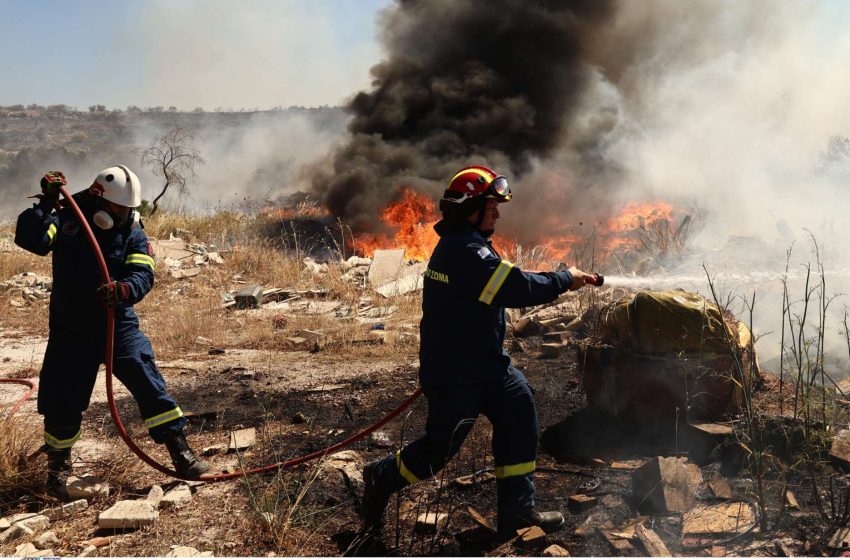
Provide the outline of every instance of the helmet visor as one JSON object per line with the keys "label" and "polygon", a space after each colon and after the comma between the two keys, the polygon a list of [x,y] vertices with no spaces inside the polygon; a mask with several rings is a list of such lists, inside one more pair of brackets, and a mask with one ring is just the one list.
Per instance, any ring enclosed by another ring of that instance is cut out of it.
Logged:
{"label": "helmet visor", "polygon": [[489,189],[492,193],[501,198],[505,198],[511,196],[511,192],[506,176],[497,176],[491,183]]}

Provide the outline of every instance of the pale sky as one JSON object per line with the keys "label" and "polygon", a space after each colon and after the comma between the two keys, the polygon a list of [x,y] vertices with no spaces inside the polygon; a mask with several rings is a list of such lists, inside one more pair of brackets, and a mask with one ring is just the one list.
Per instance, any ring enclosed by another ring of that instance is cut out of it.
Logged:
{"label": "pale sky", "polygon": [[39,103],[43,105],[63,103],[83,109],[95,103],[115,108],[176,105],[180,109],[228,107],[235,108],[338,105],[350,95],[369,86],[369,68],[384,56],[376,40],[376,16],[392,0],[131,0],[127,1],[85,0],[0,0],[0,105]]}

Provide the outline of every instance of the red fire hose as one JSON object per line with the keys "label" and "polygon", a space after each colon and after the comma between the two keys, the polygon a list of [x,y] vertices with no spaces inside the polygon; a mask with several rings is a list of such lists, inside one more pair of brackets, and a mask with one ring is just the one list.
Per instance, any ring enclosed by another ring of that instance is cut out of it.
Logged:
{"label": "red fire hose", "polygon": [[[127,432],[119,415],[113,393],[113,380],[112,363],[114,344],[114,309],[107,308],[105,360],[107,398],[111,416],[121,438],[136,455],[150,466],[166,475],[182,480],[197,480],[215,482],[238,478],[250,474],[254,474],[292,467],[326,455],[346,447],[352,443],[362,439],[383,426],[397,416],[414,402],[422,392],[421,386],[396,408],[379,421],[354,435],[329,447],[289,460],[236,473],[211,475],[205,475],[195,478],[183,476],[153,459],[138,447]],[[63,187],[59,189],[75,213],[86,234],[90,244],[97,257],[102,278],[105,283],[110,281],[108,269],[99,246],[88,222],[76,203]],[[28,385],[32,388],[14,407],[7,418],[11,416],[35,390],[32,383],[24,380],[0,379],[0,382],[9,382]]]}

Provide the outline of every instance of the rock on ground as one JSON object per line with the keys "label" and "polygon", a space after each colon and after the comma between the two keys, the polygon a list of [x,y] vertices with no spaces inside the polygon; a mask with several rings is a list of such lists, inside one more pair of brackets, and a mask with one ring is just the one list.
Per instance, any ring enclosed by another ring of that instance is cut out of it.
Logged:
{"label": "rock on ground", "polygon": [[683,515],[682,530],[682,535],[701,535],[731,533],[741,533],[750,528],[756,521],[755,512],[749,504],[744,502],[732,502],[713,505],[700,505]]}
{"label": "rock on ground", "polygon": [[127,500],[117,501],[115,505],[103,512],[98,517],[98,526],[102,529],[123,529],[144,527],[153,524],[160,514],[151,503],[144,500],[139,501]]}
{"label": "rock on ground", "polygon": [[183,507],[191,502],[192,498],[191,488],[185,484],[181,484],[164,495],[160,503],[161,507],[166,509]]}
{"label": "rock on ground", "polygon": [[91,499],[100,496],[108,496],[110,489],[109,485],[92,475],[88,474],[79,477],[73,476],[69,477],[67,481],[66,488],[69,498],[73,500],[82,499]]}
{"label": "rock on ground", "polygon": [[634,493],[639,502],[639,509],[656,512],[685,512],[690,510],[695,502],[696,486],[702,481],[697,481],[695,475],[687,459],[679,457],[657,457],[644,465],[633,473],[632,481]]}
{"label": "rock on ground", "polygon": [[43,533],[32,542],[38,549],[48,549],[57,546],[60,542],[58,538],[54,532],[50,531]]}
{"label": "rock on ground", "polygon": [[40,514],[47,516],[50,521],[55,521],[84,510],[88,508],[88,501],[85,499],[79,499],[53,508],[49,508],[41,511]]}

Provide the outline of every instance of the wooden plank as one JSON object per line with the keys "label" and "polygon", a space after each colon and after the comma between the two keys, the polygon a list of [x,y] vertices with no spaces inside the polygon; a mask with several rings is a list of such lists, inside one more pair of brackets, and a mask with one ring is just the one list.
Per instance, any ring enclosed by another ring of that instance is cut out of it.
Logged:
{"label": "wooden plank", "polygon": [[670,557],[671,555],[665,544],[657,534],[657,533],[641,524],[636,526],[635,533],[643,545],[648,555],[654,557]]}

